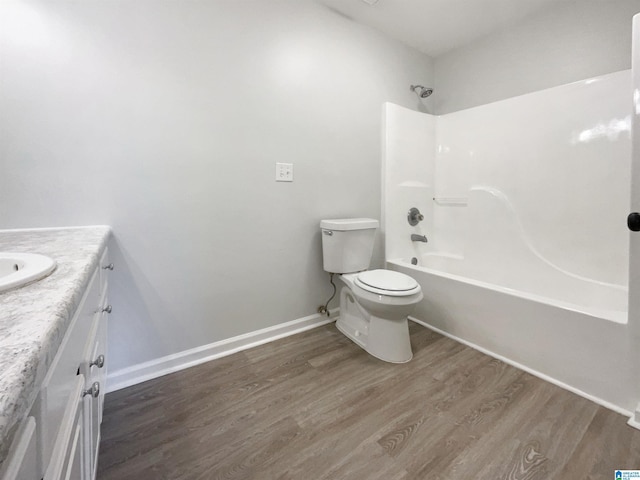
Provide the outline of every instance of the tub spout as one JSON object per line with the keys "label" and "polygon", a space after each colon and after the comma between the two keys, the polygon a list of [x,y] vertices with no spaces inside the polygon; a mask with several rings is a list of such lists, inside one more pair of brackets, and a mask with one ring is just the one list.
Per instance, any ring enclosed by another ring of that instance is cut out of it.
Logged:
{"label": "tub spout", "polygon": [[411,234],[411,241],[414,241],[427,243],[428,241],[426,235]]}

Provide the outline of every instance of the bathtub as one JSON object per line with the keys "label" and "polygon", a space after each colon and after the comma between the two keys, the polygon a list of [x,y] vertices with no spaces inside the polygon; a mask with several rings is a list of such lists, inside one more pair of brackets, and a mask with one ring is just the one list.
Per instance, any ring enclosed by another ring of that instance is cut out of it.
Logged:
{"label": "bathtub", "polygon": [[[498,266],[491,271],[480,272],[467,265],[464,258],[445,254],[430,253],[414,259],[415,265],[407,258],[387,260],[387,268],[410,275],[420,283],[424,296],[410,319],[423,325],[614,410],[627,415],[635,406],[627,399],[620,399],[618,393],[621,383],[634,381],[629,375],[627,352],[631,349],[627,326],[627,293],[624,287],[604,283],[565,274],[559,271],[543,280],[532,278],[512,278],[509,286],[501,285],[496,281],[502,277]],[[483,280],[482,274],[494,281]]]}
{"label": "bathtub", "polygon": [[388,263],[397,266],[398,270],[416,277],[425,275],[445,278],[477,287],[480,291],[487,290],[535,303],[540,303],[563,310],[579,313],[583,315],[619,323],[627,323],[628,288],[622,286],[581,277],[548,265],[541,264],[547,268],[542,271],[536,271],[529,266],[525,273],[519,275],[514,271],[512,262],[507,269],[497,263],[493,268],[480,267],[474,263],[466,261],[462,256],[432,253],[427,253],[418,258],[394,260]]}
{"label": "bathtub", "polygon": [[[640,359],[640,339],[634,317],[628,322],[629,234],[623,221],[630,199],[631,138],[630,71],[623,71],[437,116],[421,113],[389,103],[384,108],[382,175],[382,228],[387,268],[413,276],[422,287],[424,297],[411,318],[426,326],[627,415],[636,409],[640,384],[636,374]],[[424,220],[416,225],[407,222],[410,208],[419,208]],[[414,234],[425,236],[428,242],[411,240]],[[593,98],[606,98],[607,102],[593,102]]]}

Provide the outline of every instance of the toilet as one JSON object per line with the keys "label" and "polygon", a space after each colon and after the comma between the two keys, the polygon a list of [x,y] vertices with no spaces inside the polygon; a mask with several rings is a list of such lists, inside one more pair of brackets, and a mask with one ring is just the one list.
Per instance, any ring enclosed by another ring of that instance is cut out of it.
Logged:
{"label": "toilet", "polygon": [[368,270],[372,255],[376,230],[380,224],[377,220],[366,218],[321,220],[324,271],[340,275],[343,285],[340,292],[340,313],[336,323],[337,328],[346,336],[373,356],[381,360],[394,363],[404,363],[410,361],[412,356],[408,327],[408,316],[423,297],[420,285],[412,277],[398,272],[380,269]]}

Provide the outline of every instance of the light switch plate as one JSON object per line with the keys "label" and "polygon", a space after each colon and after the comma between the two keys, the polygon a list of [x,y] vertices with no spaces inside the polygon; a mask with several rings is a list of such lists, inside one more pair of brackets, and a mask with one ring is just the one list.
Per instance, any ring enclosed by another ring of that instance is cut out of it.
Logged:
{"label": "light switch plate", "polygon": [[293,182],[293,164],[289,163],[276,163],[276,181],[281,182]]}

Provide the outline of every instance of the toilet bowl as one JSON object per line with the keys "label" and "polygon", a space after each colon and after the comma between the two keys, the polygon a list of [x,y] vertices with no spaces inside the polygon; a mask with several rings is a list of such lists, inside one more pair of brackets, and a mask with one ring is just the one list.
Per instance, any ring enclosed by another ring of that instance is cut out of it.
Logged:
{"label": "toilet bowl", "polygon": [[378,226],[378,220],[365,218],[326,220],[321,221],[324,269],[328,272],[340,274],[340,278],[343,284],[340,294],[340,313],[335,325],[341,332],[373,356],[385,361],[395,363],[404,363],[410,361],[412,357],[407,318],[417,303],[421,301],[423,296],[420,286],[412,277],[398,272],[380,269],[367,270],[372,256],[375,231]]}

